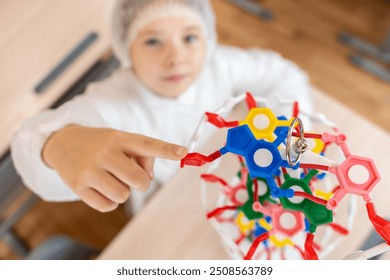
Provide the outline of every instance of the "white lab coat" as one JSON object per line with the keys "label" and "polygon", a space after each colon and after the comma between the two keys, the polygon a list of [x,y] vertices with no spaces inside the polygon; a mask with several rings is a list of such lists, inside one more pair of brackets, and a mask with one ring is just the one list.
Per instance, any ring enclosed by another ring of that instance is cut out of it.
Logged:
{"label": "white lab coat", "polygon": [[[54,110],[47,110],[24,122],[13,138],[11,148],[13,161],[26,186],[46,201],[69,201],[79,199],[77,195],[62,181],[57,172],[46,166],[41,157],[41,151],[45,142],[52,132],[56,131],[69,124],[77,124],[94,127],[107,127],[145,135],[186,146],[202,115],[207,111],[215,111],[228,97],[249,91],[253,94],[271,98],[275,92],[284,97],[298,100],[301,108],[310,113],[311,109],[311,101],[307,76],[294,64],[273,52],[256,49],[250,51],[232,47],[218,46],[213,57],[207,61],[198,79],[180,96],[174,99],[158,96],[140,83],[131,70],[125,69],[118,70],[104,80],[90,84],[85,94],[77,97]],[[155,181],[164,183],[178,170],[179,162],[157,159],[155,163]]]}

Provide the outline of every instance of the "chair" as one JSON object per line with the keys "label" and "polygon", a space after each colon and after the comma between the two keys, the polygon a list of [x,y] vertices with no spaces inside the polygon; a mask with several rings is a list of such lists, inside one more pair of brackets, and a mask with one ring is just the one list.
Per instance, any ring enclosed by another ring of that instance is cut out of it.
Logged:
{"label": "chair", "polygon": [[0,220],[0,239],[4,239],[14,253],[23,259],[32,260],[85,260],[94,258],[100,251],[97,249],[74,239],[68,236],[60,235],[52,237],[48,239],[35,248],[30,248],[16,233],[13,229],[14,226],[20,219],[39,199],[36,195],[28,191],[22,182],[21,178],[17,173],[12,162],[9,152],[0,160],[0,213],[2,213],[17,201],[24,191],[29,195],[20,202],[17,202],[17,209],[10,214],[6,219]]}
{"label": "chair", "polygon": [[58,235],[48,239],[42,243],[37,247],[26,255],[25,259],[28,260],[87,260],[94,259],[100,252],[100,250],[72,238],[68,236],[62,235]]}
{"label": "chair", "polygon": [[[21,196],[24,191],[27,191],[15,169],[9,151],[0,161],[0,213],[4,213],[8,208],[14,204],[17,199]],[[0,239],[3,239],[17,255],[25,256],[29,250],[28,247],[22,239],[18,237],[13,228],[15,224],[34,204],[39,199],[36,195],[29,193],[28,197],[23,199],[24,200],[18,203],[18,208],[14,211],[6,218],[0,218]]]}

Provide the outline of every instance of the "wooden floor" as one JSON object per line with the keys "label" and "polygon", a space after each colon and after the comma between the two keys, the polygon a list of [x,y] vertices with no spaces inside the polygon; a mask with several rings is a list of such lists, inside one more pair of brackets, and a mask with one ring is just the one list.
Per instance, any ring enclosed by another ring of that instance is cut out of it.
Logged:
{"label": "wooden floor", "polygon": [[[351,50],[337,41],[337,36],[342,30],[359,36],[375,44],[380,45],[384,39],[386,32],[390,32],[390,0],[329,0],[323,1],[301,0],[272,0],[256,1],[273,11],[275,18],[270,21],[263,21],[252,15],[244,13],[231,5],[230,1],[222,0],[213,1],[215,8],[218,12],[218,32],[222,43],[237,45],[245,47],[252,46],[275,50],[285,57],[294,61],[304,69],[309,74],[312,84],[324,91],[390,132],[390,84],[382,81],[351,65],[347,59],[347,57]],[[390,71],[390,65],[386,66]]]}
{"label": "wooden floor", "polygon": [[[225,44],[231,44],[244,47],[260,47],[274,50],[297,63],[309,74],[312,84],[350,107],[373,122],[390,132],[390,84],[382,81],[354,67],[348,62],[347,57],[351,50],[339,43],[336,38],[340,31],[350,32],[376,44],[381,44],[386,32],[390,31],[390,0],[330,0],[324,1],[302,0],[268,0],[257,1],[274,12],[274,19],[266,22],[239,9],[226,0],[211,0],[217,14],[219,41]],[[40,201],[17,225],[16,230],[30,247],[35,247],[50,236],[57,234],[67,234],[80,241],[103,249],[129,219],[122,207],[111,213],[103,214],[90,209],[81,202],[67,203],[50,203]],[[18,257],[7,249],[6,244],[0,240],[0,259],[14,259]]]}

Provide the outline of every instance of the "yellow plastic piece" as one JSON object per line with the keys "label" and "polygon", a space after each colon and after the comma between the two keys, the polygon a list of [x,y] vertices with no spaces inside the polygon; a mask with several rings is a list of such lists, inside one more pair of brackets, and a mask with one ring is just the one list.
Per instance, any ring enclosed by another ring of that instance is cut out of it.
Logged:
{"label": "yellow plastic piece", "polygon": [[291,239],[286,238],[282,240],[279,240],[275,237],[277,236],[270,236],[270,240],[276,247],[281,248],[285,246],[289,246],[287,245],[293,246],[294,244]]}
{"label": "yellow plastic piece", "polygon": [[249,231],[253,229],[255,225],[255,221],[251,220],[246,223],[243,221],[247,220],[243,212],[239,212],[235,221],[239,228],[241,232],[241,233],[245,234]]}
{"label": "yellow plastic piece", "polygon": [[326,200],[332,199],[330,198],[332,197],[334,193],[332,192],[327,192],[320,190],[315,190],[314,192],[315,196],[320,197],[321,197]]}
{"label": "yellow plastic piece", "polygon": [[259,222],[260,226],[264,228],[268,231],[270,231],[272,228],[272,226],[268,223],[267,222],[264,218],[259,219]]}
{"label": "yellow plastic piece", "polygon": [[314,147],[310,150],[313,152],[317,154],[320,154],[323,150],[325,145],[324,144],[321,140],[322,139],[320,139],[316,138],[311,140],[314,140]]}
{"label": "yellow plastic piece", "polygon": [[256,139],[265,139],[270,142],[273,142],[275,139],[274,130],[279,126],[288,126],[292,123],[293,119],[287,120],[278,120],[271,110],[270,108],[252,108],[248,114],[245,120],[240,121],[239,124],[242,125],[246,124],[249,127]]}

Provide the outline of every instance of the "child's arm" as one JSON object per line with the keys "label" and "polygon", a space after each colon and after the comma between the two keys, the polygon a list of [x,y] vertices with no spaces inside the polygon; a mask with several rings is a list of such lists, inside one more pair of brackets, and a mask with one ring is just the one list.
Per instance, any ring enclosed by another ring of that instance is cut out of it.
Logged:
{"label": "child's arm", "polygon": [[47,141],[42,152],[42,156],[47,165],[56,170],[64,182],[86,203],[93,208],[103,212],[110,211],[127,200],[131,192],[130,187],[143,191],[147,189],[153,176],[153,168],[154,158],[157,157],[174,160],[179,160],[187,154],[186,148],[141,135],[128,133],[106,128],[93,128],[76,125],[70,125],[54,133]]}
{"label": "child's arm", "polygon": [[[80,199],[79,193],[76,193],[74,188],[70,188],[63,180],[63,171],[58,172],[47,165],[51,162],[49,158],[44,161],[42,157],[42,151],[46,155],[48,150],[44,149],[45,145],[50,143],[49,139],[61,139],[56,137],[57,132],[66,132],[64,128],[75,124],[86,127],[95,132],[92,128],[108,128],[146,135],[154,132],[151,127],[143,124],[142,119],[149,117],[147,109],[142,101],[137,84],[129,73],[119,71],[103,81],[91,84],[83,95],[79,96],[55,109],[46,110],[24,121],[20,127],[13,136],[11,144],[11,153],[14,164],[25,185],[44,200],[49,201],[72,201]],[[107,144],[110,137],[104,136],[89,139],[90,143],[85,143],[83,148],[89,149],[94,142],[99,140]],[[75,143],[80,135],[73,133],[72,138],[68,143],[61,142],[61,145],[54,145],[60,150],[65,150],[68,144]],[[161,180],[162,175],[167,175],[170,170],[154,174],[157,179]],[[62,157],[65,163],[68,155],[64,152]],[[160,135],[156,133],[156,139]]]}

